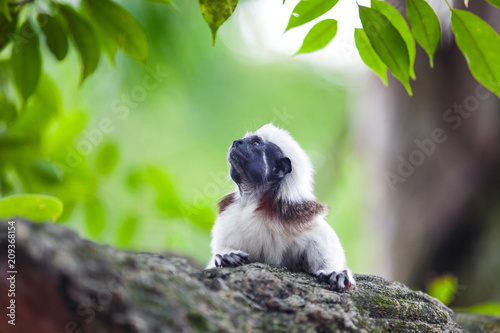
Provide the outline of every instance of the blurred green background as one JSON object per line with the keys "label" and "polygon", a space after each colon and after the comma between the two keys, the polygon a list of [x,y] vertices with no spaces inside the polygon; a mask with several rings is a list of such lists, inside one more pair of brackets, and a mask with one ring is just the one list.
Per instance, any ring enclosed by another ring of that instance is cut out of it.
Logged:
{"label": "blurred green background", "polygon": [[[349,265],[355,273],[369,273],[397,279],[420,289],[424,288],[447,303],[456,301],[461,307],[488,301],[491,306],[478,312],[498,313],[498,264],[493,263],[499,250],[487,248],[485,256],[471,250],[467,258],[492,269],[484,277],[491,287],[465,290],[464,285],[473,286],[469,263],[460,269],[434,262],[435,257],[450,263],[455,253],[444,252],[444,257],[431,253],[440,249],[436,244],[447,244],[444,234],[452,235],[458,245],[465,233],[456,235],[444,227],[441,234],[426,226],[426,220],[437,229],[455,216],[443,198],[436,199],[444,213],[437,224],[425,205],[431,196],[424,190],[448,189],[445,195],[458,193],[453,187],[438,181],[448,171],[439,169],[430,158],[426,165],[441,172],[436,179],[423,167],[394,193],[390,193],[384,174],[398,167],[398,154],[408,154],[415,138],[428,137],[428,132],[441,124],[430,122],[412,107],[439,115],[452,103],[443,96],[432,96],[438,103],[431,107],[418,101],[428,101],[426,85],[438,80],[417,69],[418,80],[414,86],[415,97],[411,101],[399,84],[391,80],[390,88],[382,87],[377,78],[355,75],[347,69],[318,69],[300,57],[285,56],[276,61],[262,61],[235,51],[233,16],[220,30],[217,46],[212,46],[211,34],[196,1],[178,1],[169,6],[141,1],[120,1],[144,26],[150,45],[150,56],[146,62],[137,62],[118,51],[113,62],[102,54],[98,70],[80,85],[80,61],[73,47],[63,61],[57,61],[42,42],[44,76],[22,114],[17,115],[8,102],[14,93],[5,64],[9,56],[8,48],[0,53],[0,80],[2,87],[0,98],[0,148],[1,196],[28,193],[53,195],[63,201],[64,212],[57,222],[75,230],[85,238],[123,248],[141,251],[173,252],[193,258],[204,266],[210,256],[210,231],[215,218],[217,201],[234,187],[228,176],[227,150],[233,140],[270,122],[288,130],[311,157],[316,170],[316,193],[318,200],[330,204],[328,220],[342,241]],[[435,158],[439,165],[448,160],[454,140],[450,139]],[[498,204],[498,196],[478,187],[469,192],[471,197],[483,192],[488,199],[480,203]],[[462,101],[470,90],[459,89],[450,101]],[[463,214],[473,226],[481,225],[481,216]],[[447,78],[455,85],[457,80],[443,72],[434,71],[433,75]],[[419,248],[411,247],[405,237],[413,237]],[[479,168],[459,177],[482,174]],[[461,161],[473,161],[474,157],[461,154]],[[413,211],[411,204],[416,202],[426,203]],[[497,98],[488,108],[498,111]],[[477,130],[464,127],[467,136]],[[450,81],[433,91],[450,87]],[[470,207],[470,202],[460,202],[461,207]],[[437,59],[436,68],[447,62]],[[394,116],[388,110],[394,110],[403,116]],[[406,269],[405,263],[419,270]],[[498,228],[488,234],[498,235]],[[490,123],[500,124],[496,117]],[[491,165],[479,160],[478,165]],[[428,61],[421,53],[418,58]],[[426,240],[434,242],[427,247]]]}
{"label": "blurred green background", "polygon": [[[233,140],[270,122],[289,130],[309,153],[317,170],[317,196],[332,206],[330,221],[336,228],[347,249],[349,260],[356,271],[365,266],[363,258],[356,258],[356,243],[367,244],[355,236],[363,212],[357,209],[361,198],[354,194],[362,182],[363,168],[350,148],[347,134],[351,92],[345,87],[331,83],[291,57],[286,62],[265,64],[239,59],[221,42],[214,48],[211,43],[210,32],[195,2],[179,2],[173,7],[142,2],[124,1],[123,5],[144,25],[150,44],[151,53],[147,63],[139,63],[119,52],[114,63],[103,56],[96,72],[79,87],[79,60],[74,48],[63,62],[57,62],[43,45],[46,78],[42,85],[59,92],[55,98],[58,112],[36,105],[31,119],[26,119],[23,135],[41,128],[40,136],[27,145],[3,152],[5,173],[3,195],[13,193],[43,193],[56,196],[64,201],[64,212],[59,222],[78,231],[85,237],[120,247],[148,251],[173,251],[190,256],[205,264],[210,256],[210,230],[216,214],[216,202],[234,187],[228,176],[227,149]],[[350,224],[336,223],[343,220],[349,220]]]}

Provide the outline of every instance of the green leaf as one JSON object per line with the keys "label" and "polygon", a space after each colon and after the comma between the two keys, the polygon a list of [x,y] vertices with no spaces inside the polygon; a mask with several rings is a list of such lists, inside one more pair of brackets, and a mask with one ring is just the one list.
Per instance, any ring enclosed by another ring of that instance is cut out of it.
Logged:
{"label": "green leaf", "polygon": [[51,16],[47,14],[40,13],[37,18],[39,24],[46,38],[46,43],[49,49],[59,61],[65,58],[68,50],[68,41],[65,32],[62,27],[59,20],[55,17]]}
{"label": "green leaf", "polygon": [[115,144],[111,143],[104,143],[101,147],[97,154],[96,161],[96,167],[98,172],[104,175],[107,175],[111,173],[117,164],[119,155],[118,148]]}
{"label": "green leaf", "polygon": [[500,316],[500,302],[484,302],[486,303],[475,304],[469,307],[464,308],[462,307],[454,307],[453,310],[456,311],[465,312],[476,313],[495,316]]}
{"label": "green leaf", "polygon": [[410,61],[407,46],[401,35],[398,31],[386,17],[376,10],[369,7],[359,6],[360,18],[367,36],[373,48],[381,59],[388,67],[396,78],[400,80],[408,91],[409,95],[412,95],[411,87],[409,83],[410,74],[409,69]]}
{"label": "green leaf", "polygon": [[146,61],[149,54],[149,46],[145,30],[139,22],[126,10],[115,2],[108,0],[83,0],[82,5],[90,19],[100,28],[102,32],[108,35],[123,51],[136,60],[141,61]]}
{"label": "green leaf", "polygon": [[50,185],[54,184],[58,184],[62,182],[62,175],[58,171],[57,167],[54,164],[47,160],[41,159],[35,159],[32,163],[32,167],[33,173],[42,181]]}
{"label": "green leaf", "polygon": [[101,204],[97,199],[93,198],[85,203],[85,215],[87,230],[91,236],[96,237],[103,231],[105,224],[106,219],[104,210]]}
{"label": "green leaf", "polygon": [[171,4],[171,0],[146,0],[147,2],[158,3],[167,4]]}
{"label": "green leaf", "polygon": [[285,31],[309,22],[324,14],[334,7],[337,4],[338,0],[301,0],[295,7],[292,13]]}
{"label": "green leaf", "polygon": [[8,123],[15,119],[17,115],[17,113],[15,105],[9,101],[3,92],[0,92],[0,120],[5,122]]}
{"label": "green leaf", "polygon": [[450,303],[455,295],[457,290],[458,284],[456,277],[449,275],[443,275],[433,280],[427,287],[427,293],[433,297],[435,297],[446,305]]}
{"label": "green leaf", "polygon": [[25,194],[23,195],[14,195],[0,199],[0,220],[9,218],[20,217],[28,219],[32,221],[56,221],[63,211],[63,205],[61,201],[54,197],[43,195],[37,195]]}
{"label": "green leaf", "polygon": [[213,42],[215,46],[216,34],[219,28],[232,14],[237,6],[238,0],[199,0],[202,15],[204,19],[208,24],[211,30],[212,34]]}
{"label": "green leaf", "polygon": [[93,30],[90,24],[75,11],[72,7],[60,3],[58,6],[62,15],[65,19],[72,34],[73,40],[79,52],[82,61],[81,82],[95,71],[99,62],[100,52],[99,43]]}
{"label": "green leaf", "polygon": [[397,9],[387,2],[383,1],[373,0],[371,2],[371,7],[379,12],[388,19],[391,23],[398,31],[405,42],[407,47],[410,62],[409,65],[410,77],[413,79],[417,78],[414,72],[414,66],[416,54],[416,47],[414,38],[412,33],[408,25]]}
{"label": "green leaf", "polygon": [[500,49],[500,38],[493,28],[477,16],[467,11],[461,10],[452,10],[451,24],[457,44],[464,55],[471,71],[474,77],[482,84],[500,97],[500,63],[499,59]]}
{"label": "green leaf", "polygon": [[194,225],[206,231],[210,231],[213,225],[213,221],[215,220],[216,215],[214,211],[211,207],[203,205],[195,205],[191,206],[186,206],[182,207],[182,216],[187,219],[191,221]]}
{"label": "green leaf", "polygon": [[12,17],[10,12],[9,5],[10,0],[0,0],[0,13],[4,15],[4,16],[8,21],[12,21]]}
{"label": "green leaf", "polygon": [[430,66],[433,67],[433,56],[437,49],[441,35],[441,32],[439,20],[432,8],[425,0],[406,0],[407,10],[407,17],[416,40],[419,43],[429,56]]}
{"label": "green leaf", "polygon": [[12,34],[15,32],[17,24],[17,20],[18,16],[16,15],[12,17],[12,20],[8,20],[5,16],[0,16],[0,52],[12,39]]}
{"label": "green leaf", "polygon": [[21,36],[18,36],[14,41],[11,59],[11,65],[15,83],[23,99],[26,101],[36,89],[39,80],[41,69],[41,56],[39,46],[39,41],[37,33],[33,29],[31,24],[28,19],[20,28]]}
{"label": "green leaf", "polygon": [[355,29],[355,44],[359,52],[361,58],[366,65],[374,72],[378,75],[386,86],[388,85],[387,72],[387,67],[377,54],[371,45],[369,40],[366,34],[363,29]]}
{"label": "green leaf", "polygon": [[306,53],[316,51],[326,47],[335,36],[337,32],[337,21],[333,19],[326,19],[318,23],[309,31],[304,40],[302,45],[297,54],[302,53]]}
{"label": "green leaf", "polygon": [[50,134],[46,136],[44,142],[48,155],[52,158],[56,158],[61,162],[66,163],[65,159],[69,158],[67,149],[68,145],[71,145],[77,135],[82,131],[85,126],[86,118],[86,113],[79,111],[76,112],[66,113],[57,119],[58,121],[51,129]]}
{"label": "green leaf", "polygon": [[500,8],[500,0],[486,0],[486,1],[495,6]]}
{"label": "green leaf", "polygon": [[37,134],[44,130],[61,110],[61,99],[57,85],[46,75],[42,75],[40,79],[40,83],[35,91],[25,105],[23,111],[12,126],[12,132],[33,134]]}
{"label": "green leaf", "polygon": [[162,212],[166,214],[170,217],[177,217],[181,215],[180,213],[181,209],[180,205],[180,201],[178,197],[174,186],[170,178],[166,173],[159,169],[155,168],[149,168],[146,173],[146,178],[150,184],[154,187],[158,194],[157,199],[157,206]]}
{"label": "green leaf", "polygon": [[126,217],[121,223],[120,227],[119,227],[117,236],[119,245],[123,247],[125,247],[129,245],[132,238],[136,229],[137,223],[138,221],[136,217],[132,215]]}

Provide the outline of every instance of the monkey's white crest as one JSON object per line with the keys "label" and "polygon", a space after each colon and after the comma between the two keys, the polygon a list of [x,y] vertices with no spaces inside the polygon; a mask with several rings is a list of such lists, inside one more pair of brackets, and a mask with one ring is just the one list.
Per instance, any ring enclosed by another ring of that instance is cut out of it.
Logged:
{"label": "monkey's white crest", "polygon": [[263,126],[253,133],[247,133],[245,137],[256,135],[260,137],[264,140],[275,144],[281,149],[284,155],[292,161],[292,169],[291,173],[286,175],[282,181],[280,187],[278,194],[279,199],[291,201],[296,201],[315,200],[313,189],[313,178],[314,170],[311,162],[308,156],[297,142],[293,138],[288,131],[279,128],[270,123]]}

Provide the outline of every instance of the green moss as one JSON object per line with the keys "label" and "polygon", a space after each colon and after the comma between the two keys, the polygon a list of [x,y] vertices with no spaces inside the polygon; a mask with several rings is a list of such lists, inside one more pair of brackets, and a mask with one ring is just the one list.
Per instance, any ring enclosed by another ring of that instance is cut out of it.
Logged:
{"label": "green moss", "polygon": [[208,330],[207,319],[201,315],[197,313],[189,313],[187,317],[188,320],[194,330],[198,332],[205,332]]}

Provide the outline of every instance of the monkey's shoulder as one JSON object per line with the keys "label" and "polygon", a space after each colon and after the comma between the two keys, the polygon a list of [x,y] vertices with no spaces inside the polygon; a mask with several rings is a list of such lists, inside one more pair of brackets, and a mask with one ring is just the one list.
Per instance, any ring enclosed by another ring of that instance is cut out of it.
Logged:
{"label": "monkey's shoulder", "polygon": [[234,203],[236,198],[236,194],[233,192],[232,192],[222,198],[218,203],[218,214],[220,214],[225,211],[228,207]]}

